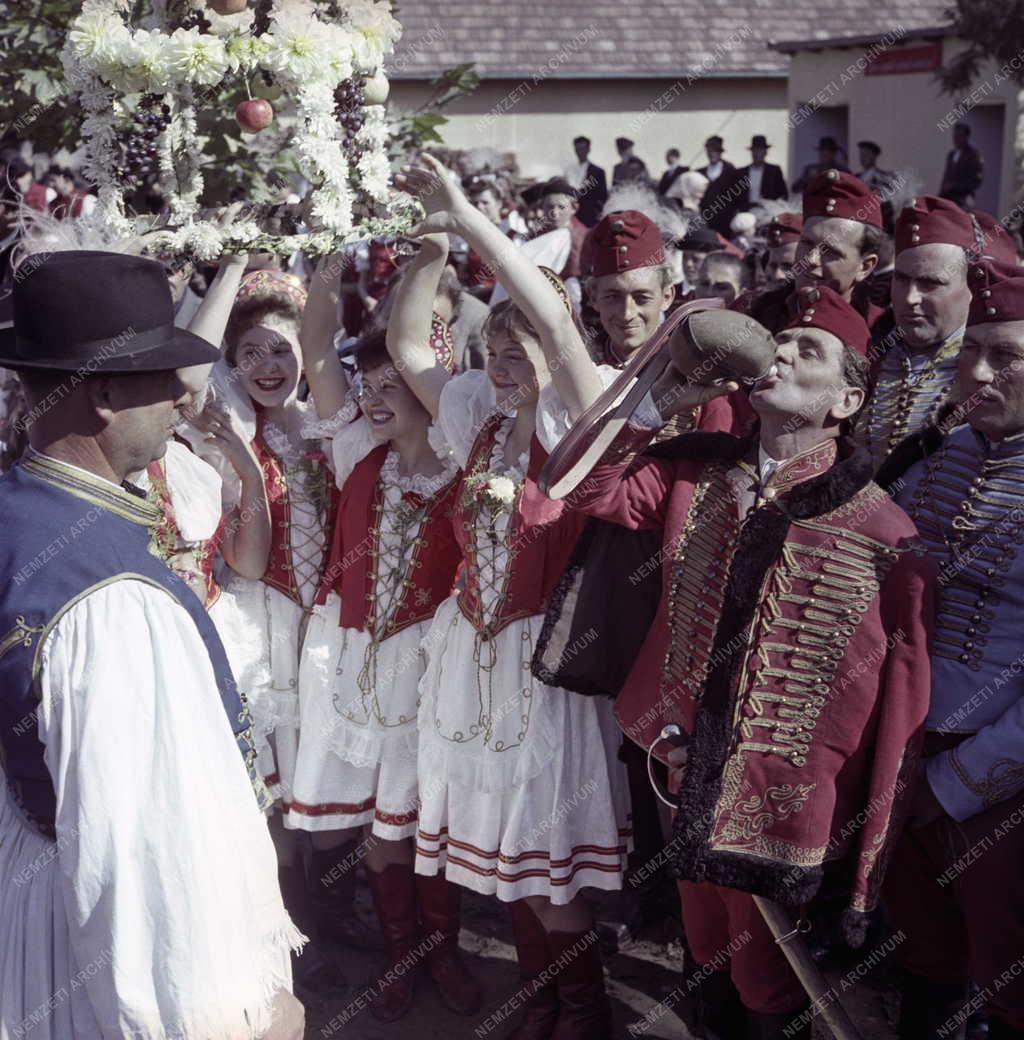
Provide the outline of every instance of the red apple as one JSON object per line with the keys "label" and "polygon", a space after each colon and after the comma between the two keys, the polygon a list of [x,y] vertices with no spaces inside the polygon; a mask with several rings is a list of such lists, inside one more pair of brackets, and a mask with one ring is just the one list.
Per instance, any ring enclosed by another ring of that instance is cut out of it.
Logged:
{"label": "red apple", "polygon": [[243,131],[250,133],[256,133],[268,127],[273,120],[274,111],[269,101],[261,98],[256,98],[240,102],[236,108],[235,115],[236,120]]}
{"label": "red apple", "polygon": [[208,6],[218,14],[223,15],[237,14],[246,9],[249,0],[208,0]]}

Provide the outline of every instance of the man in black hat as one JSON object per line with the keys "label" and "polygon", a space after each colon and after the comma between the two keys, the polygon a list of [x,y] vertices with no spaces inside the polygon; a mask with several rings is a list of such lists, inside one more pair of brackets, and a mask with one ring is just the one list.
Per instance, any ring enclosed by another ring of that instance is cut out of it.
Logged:
{"label": "man in black hat", "polygon": [[833,169],[849,172],[848,167],[838,158],[842,149],[832,136],[824,136],[819,139],[818,148],[818,162],[806,164],[800,176],[793,184],[793,192],[797,194],[802,193],[806,186],[820,173],[826,170]]}
{"label": "man in black hat", "polygon": [[625,137],[618,137],[615,142],[616,148],[621,160],[613,167],[613,186],[633,181],[648,182],[650,178],[646,164],[640,159],[633,155],[634,142],[630,139]]}
{"label": "man in black hat", "polygon": [[527,186],[521,190],[520,197],[523,203],[523,218],[531,239],[543,234],[547,229],[543,199],[544,183],[534,183]]}
{"label": "man in black hat", "polygon": [[724,151],[724,143],[722,137],[718,135],[711,135],[705,142],[705,149],[708,159],[707,165],[698,168],[698,172],[705,176],[709,181],[714,182],[722,176],[730,173],[735,170],[735,166],[722,158]]}
{"label": "man in black hat", "polygon": [[565,178],[554,177],[544,184],[542,192],[542,199],[547,230],[565,228],[569,231],[571,238],[570,254],[565,266],[559,274],[563,278],[574,277],[578,278],[581,274],[580,261],[583,245],[589,229],[577,218],[578,202],[577,193]]}
{"label": "man in black hat", "polygon": [[608,190],[605,170],[589,160],[591,145],[590,139],[584,136],[578,136],[572,141],[577,161],[570,164],[565,171],[565,178],[577,192],[578,203],[577,218],[589,228],[597,224],[608,196]]}
{"label": "man in black hat", "polygon": [[711,253],[722,250],[727,243],[714,231],[706,227],[695,226],[689,228],[684,236],[676,241],[675,245],[682,255],[682,270],[684,279],[681,291],[684,298],[689,298],[697,284],[701,267],[706,256]]}
{"label": "man in black hat", "polygon": [[676,148],[671,148],[667,150],[665,158],[666,168],[659,181],[657,190],[659,195],[664,196],[669,189],[676,181],[681,174],[689,171],[689,167],[680,162],[680,151]]}
{"label": "man in black hat", "polygon": [[291,993],[289,952],[302,941],[281,904],[274,851],[261,810],[269,800],[255,765],[250,719],[215,629],[197,596],[149,550],[163,513],[124,479],[162,456],[180,411],[189,401],[182,370],[216,361],[220,353],[207,342],[175,326],[171,295],[160,263],[122,254],[75,251],[29,257],[18,270],[13,291],[13,318],[0,333],[0,366],[18,370],[27,397],[30,448],[0,483],[0,844],[0,975],[3,979],[0,1033],[13,1036],[29,1022],[48,1040],[115,1036],[252,1037],[298,1040],[304,1027],[301,1007]]}
{"label": "man in black hat", "polygon": [[751,206],[763,200],[788,199],[788,193],[784,176],[780,167],[766,162],[767,152],[771,146],[763,135],[754,135],[750,144],[751,163],[728,174],[722,175],[708,187],[701,204],[701,211],[708,226],[726,236],[730,235],[730,222],[736,213],[749,210]]}
{"label": "man in black hat", "polygon": [[967,124],[960,122],[953,127],[954,148],[947,155],[939,196],[955,202],[963,208],[970,209],[974,204],[974,196],[984,179],[984,164],[982,156],[969,142],[971,130]]}
{"label": "man in black hat", "polygon": [[859,179],[868,185],[876,194],[885,195],[891,190],[895,177],[893,172],[878,168],[877,161],[882,149],[875,141],[865,140],[858,142],[859,158],[861,169],[856,175]]}

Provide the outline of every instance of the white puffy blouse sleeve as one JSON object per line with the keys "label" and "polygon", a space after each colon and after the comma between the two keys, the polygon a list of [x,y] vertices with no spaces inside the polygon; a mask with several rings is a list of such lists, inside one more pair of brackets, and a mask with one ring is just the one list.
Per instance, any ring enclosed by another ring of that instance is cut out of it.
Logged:
{"label": "white puffy blouse sleeve", "polygon": [[180,443],[172,439],[168,443],[164,461],[167,483],[177,525],[184,539],[191,543],[210,539],[215,533],[223,517],[222,496],[222,479],[215,468]]}
{"label": "white puffy blouse sleeve", "polygon": [[428,432],[428,439],[435,452],[443,460],[451,456],[460,467],[465,467],[475,439],[487,418],[497,410],[494,388],[486,372],[479,370],[468,370],[452,377],[441,391],[437,419]]}
{"label": "white puffy blouse sleeve", "polygon": [[189,615],[167,592],[143,580],[124,579],[92,592],[64,615],[42,646],[39,731],[57,795],[57,849],[73,967],[91,980],[76,991],[75,1019],[94,1017],[102,1037],[177,1038],[216,1040],[256,1037],[267,1030],[273,992],[290,985],[289,951],[302,940],[285,912],[278,887],[275,854],[217,690],[209,657]]}
{"label": "white puffy blouse sleeve", "polygon": [[[545,451],[550,452],[555,448],[568,431],[571,425],[568,413],[552,381],[542,387],[538,397],[538,403],[536,415],[536,430],[538,438]],[[607,365],[598,365],[597,369],[603,388],[607,389],[616,378],[621,374],[619,370]]]}

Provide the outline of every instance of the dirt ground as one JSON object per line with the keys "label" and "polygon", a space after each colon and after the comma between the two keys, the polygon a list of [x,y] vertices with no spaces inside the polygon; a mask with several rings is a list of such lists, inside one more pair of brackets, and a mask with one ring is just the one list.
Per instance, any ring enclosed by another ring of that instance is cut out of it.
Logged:
{"label": "dirt ground", "polygon": [[[336,1036],[356,1040],[480,1040],[484,1036],[500,1040],[515,1026],[515,1017],[495,1028],[488,1028],[486,1019],[520,988],[508,912],[497,900],[465,893],[461,945],[468,964],[481,981],[485,990],[484,1005],[479,1014],[468,1020],[449,1012],[441,1003],[427,978],[420,981],[414,1010],[397,1023],[386,1025],[377,1022],[367,1010],[360,1010],[360,1002],[371,985],[379,955],[341,948],[335,952],[350,987],[346,998],[328,1006],[307,1008],[307,1040],[327,1040]],[[675,1012],[662,1003],[675,1004],[673,994],[684,980],[682,972],[683,947],[680,940],[626,942],[618,950],[611,935],[604,946],[607,983],[612,1005],[615,1040],[642,1036],[651,1040],[690,1040],[692,1035]],[[853,984],[842,985],[842,975],[858,964],[858,957],[852,954],[849,963],[830,976],[866,1040],[892,1040],[896,1004],[894,992],[884,979],[884,967]],[[594,903],[598,919],[612,929],[627,918],[631,905],[629,893],[600,894]],[[361,881],[358,896],[358,911],[373,920],[368,894]],[[832,1034],[820,1023],[815,1026],[815,1038],[827,1038]],[[677,932],[675,922],[665,921],[664,939]]]}

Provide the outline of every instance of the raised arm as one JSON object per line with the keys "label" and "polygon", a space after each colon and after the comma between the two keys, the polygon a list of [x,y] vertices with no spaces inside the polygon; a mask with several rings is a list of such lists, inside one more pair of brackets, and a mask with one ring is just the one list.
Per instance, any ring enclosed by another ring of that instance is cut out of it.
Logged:
{"label": "raised arm", "polygon": [[447,261],[448,240],[445,234],[428,234],[423,237],[421,250],[407,266],[397,289],[386,335],[387,349],[406,383],[433,417],[437,417],[441,393],[450,376],[438,361],[430,343],[431,324],[437,289]]}
{"label": "raised arm", "polygon": [[[227,256],[222,258],[217,273],[196,313],[189,324],[188,331],[204,339],[220,350],[227,325],[248,260],[247,256]],[[213,365],[207,364],[183,369],[182,378],[188,389],[197,394],[205,389]]]}
{"label": "raised arm", "polygon": [[231,417],[220,405],[213,403],[199,413],[188,410],[185,414],[189,422],[206,435],[206,442],[217,447],[237,475],[240,485],[238,505],[228,511],[220,545],[224,559],[235,572],[248,580],[262,579],[268,565],[272,534],[269,507],[262,470],[252,448]]}
{"label": "raised arm", "polygon": [[337,308],[339,295],[338,288],[344,258],[339,254],[322,258],[311,281],[308,299],[303,313],[300,338],[304,369],[319,419],[330,419],[339,412],[346,402],[348,390],[348,381],[334,347],[334,337],[338,329]]}
{"label": "raised arm", "polygon": [[572,419],[577,418],[600,394],[603,388],[595,366],[587,352],[573,319],[558,294],[540,270],[488,219],[471,206],[450,173],[433,156],[423,155],[418,166],[405,168],[396,180],[399,186],[417,195],[428,215],[416,232],[450,231],[463,237],[495,273],[497,278],[537,332],[557,390]]}

